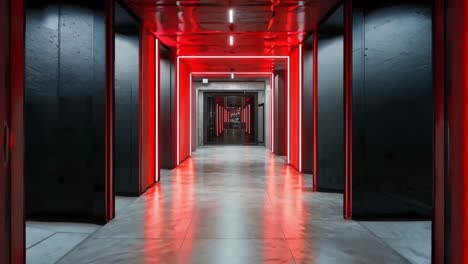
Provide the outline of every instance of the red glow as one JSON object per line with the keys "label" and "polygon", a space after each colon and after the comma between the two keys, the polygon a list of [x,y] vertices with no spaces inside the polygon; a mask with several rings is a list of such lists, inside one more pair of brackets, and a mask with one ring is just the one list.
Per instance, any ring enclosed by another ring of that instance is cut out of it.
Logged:
{"label": "red glow", "polygon": [[105,70],[106,74],[105,81],[105,163],[105,221],[109,221],[115,217],[114,192],[113,184],[114,172],[114,131],[113,133],[114,127],[114,26],[114,1],[106,1],[105,26],[105,47]]}
{"label": "red glow", "polygon": [[[233,54],[252,55],[287,55],[300,43],[307,37],[307,33],[316,30],[319,22],[336,4],[338,0],[321,0],[305,2],[295,1],[257,1],[254,6],[248,1],[207,0],[202,2],[182,1],[126,0],[124,1],[144,22],[145,26],[148,30],[153,31],[160,40],[177,52],[178,55],[205,54],[210,55],[214,54],[221,55]],[[235,15],[236,19],[234,24],[229,23],[227,16],[229,6],[236,10]],[[230,35],[235,35],[235,46],[226,45]],[[276,16],[272,17],[273,8]]]}
{"label": "red glow", "polygon": [[289,108],[289,151],[289,164],[298,170],[301,168],[299,164],[300,160],[299,155],[300,148],[299,147],[300,142],[299,138],[300,134],[299,130],[300,128],[300,122],[299,118],[300,114],[299,102],[300,96],[300,69],[299,65],[300,61],[299,54],[300,56],[299,47],[292,52],[290,56],[291,60],[290,71],[290,85]]}
{"label": "red glow", "polygon": [[140,135],[139,140],[139,153],[140,157],[139,180],[139,185],[140,193],[142,193],[155,183],[156,166],[155,161],[156,150],[155,139],[156,135],[155,128],[156,110],[155,112],[156,94],[155,88],[156,84],[156,78],[155,73],[156,69],[155,60],[156,53],[155,40],[154,36],[144,31],[141,32],[140,81],[140,88],[139,97],[140,105],[139,126],[139,131]]}
{"label": "red glow", "polygon": [[180,100],[178,104],[179,114],[179,163],[181,162],[190,156],[190,151],[191,147],[190,144],[191,126],[190,107],[191,103],[190,92],[190,70],[187,64],[183,62],[179,62],[179,81],[178,85],[179,89],[179,100]]}

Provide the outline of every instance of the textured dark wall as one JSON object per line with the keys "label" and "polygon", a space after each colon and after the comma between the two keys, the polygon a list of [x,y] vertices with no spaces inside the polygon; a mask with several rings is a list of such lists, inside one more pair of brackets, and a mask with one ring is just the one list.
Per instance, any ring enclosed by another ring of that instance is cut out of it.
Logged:
{"label": "textured dark wall", "polygon": [[[313,174],[313,48],[312,44],[308,44],[306,43],[304,47],[303,60],[303,116],[302,126],[303,130],[302,136],[303,135],[302,143],[303,159],[302,157],[303,164],[302,166],[304,173]],[[314,37],[310,36],[310,40]]]}
{"label": "textured dark wall", "polygon": [[430,4],[401,2],[391,1],[380,2],[371,4],[361,1],[355,2],[353,37],[354,56],[353,63],[353,218],[429,218],[432,213],[432,180],[433,91],[432,74],[432,9]]}
{"label": "textured dark wall", "polygon": [[[115,81],[114,100],[115,104],[114,129],[114,183],[115,188],[114,190],[117,195],[139,195],[139,97],[139,25],[136,21],[132,21],[131,15],[120,12],[116,12],[116,16],[128,16],[128,24],[117,24],[115,28]],[[115,8],[121,8],[117,4]]]}
{"label": "textured dark wall", "polygon": [[43,219],[55,219],[89,221],[101,221],[105,214],[105,159],[105,46],[104,1],[66,1],[67,4],[50,5],[40,1],[26,1],[26,77],[25,92],[26,148],[25,152],[26,210],[28,218]]}
{"label": "textured dark wall", "polygon": [[343,191],[344,187],[344,103],[343,93],[344,89],[343,74],[343,35],[339,33],[330,34],[319,32],[318,39],[318,151],[318,166],[317,189],[327,191]]}
{"label": "textured dark wall", "polygon": [[176,167],[176,154],[177,149],[176,144],[177,129],[176,124],[176,104],[175,75],[175,69],[174,60],[170,50],[162,45],[160,47],[160,127],[160,142],[161,168],[166,169],[172,169]]}

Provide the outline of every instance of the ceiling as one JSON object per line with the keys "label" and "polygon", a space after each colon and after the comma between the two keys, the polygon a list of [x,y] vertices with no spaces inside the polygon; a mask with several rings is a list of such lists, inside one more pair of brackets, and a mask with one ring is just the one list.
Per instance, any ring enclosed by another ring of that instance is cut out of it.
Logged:
{"label": "ceiling", "polygon": [[[316,29],[318,24],[337,4],[338,0],[309,0],[305,1],[291,0],[142,0],[124,0],[130,9],[141,18],[144,25],[147,29],[155,33],[159,40],[168,46],[178,55],[256,56],[286,56],[310,35]],[[237,71],[245,70],[254,71],[272,70],[266,63],[249,62],[256,65],[247,66],[244,60],[231,61],[227,66],[219,60],[215,60],[208,66],[194,65],[193,61],[187,62],[192,71],[198,71],[200,67],[207,71],[224,71],[233,68]],[[233,24],[229,20],[229,9],[233,9]],[[233,45],[229,44],[231,35],[233,39]]]}

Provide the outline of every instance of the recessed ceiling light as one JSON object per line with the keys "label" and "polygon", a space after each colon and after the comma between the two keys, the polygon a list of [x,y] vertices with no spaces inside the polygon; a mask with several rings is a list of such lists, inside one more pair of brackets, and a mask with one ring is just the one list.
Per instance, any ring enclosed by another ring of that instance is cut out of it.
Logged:
{"label": "recessed ceiling light", "polygon": [[229,42],[231,46],[234,44],[234,37],[232,36],[229,37]]}
{"label": "recessed ceiling light", "polygon": [[233,9],[229,9],[229,23],[232,23],[230,24],[234,23],[234,11]]}

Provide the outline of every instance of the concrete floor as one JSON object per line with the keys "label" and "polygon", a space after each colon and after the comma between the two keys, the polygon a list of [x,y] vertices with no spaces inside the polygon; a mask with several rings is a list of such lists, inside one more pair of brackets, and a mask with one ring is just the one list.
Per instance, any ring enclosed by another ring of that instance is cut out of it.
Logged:
{"label": "concrete floor", "polygon": [[424,222],[398,223],[361,223],[342,220],[342,195],[311,192],[311,177],[303,176],[284,164],[283,158],[272,155],[265,148],[250,146],[201,147],[194,155],[175,170],[163,173],[161,182],[129,206],[112,221],[91,235],[58,262],[61,263],[242,263],[316,263],[320,264],[351,263],[389,264],[406,263],[430,263],[430,239],[425,240],[430,234],[430,223]]}
{"label": "concrete floor", "polygon": [[[31,264],[48,264],[55,263],[80,243],[101,227],[98,225],[78,223],[62,222],[48,222],[26,221],[26,263]],[[124,209],[134,202],[138,198],[132,197],[115,197],[116,207],[116,216],[120,216],[124,211]]]}

